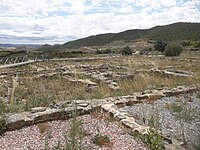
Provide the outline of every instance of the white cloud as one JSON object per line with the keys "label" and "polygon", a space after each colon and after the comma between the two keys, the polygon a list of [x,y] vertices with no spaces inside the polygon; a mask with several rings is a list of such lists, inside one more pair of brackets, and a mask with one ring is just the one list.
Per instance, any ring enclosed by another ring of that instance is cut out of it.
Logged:
{"label": "white cloud", "polygon": [[176,4],[176,0],[161,0],[161,4],[164,6],[170,7],[171,6],[175,6]]}
{"label": "white cloud", "polygon": [[106,1],[104,0],[92,0],[91,2],[93,7],[98,6],[104,3]]}
{"label": "white cloud", "polygon": [[23,42],[28,43],[63,43],[67,41],[88,36],[102,33],[119,32],[129,29],[142,28],[149,28],[158,25],[162,25],[180,21],[200,22],[200,0],[188,0],[187,2],[175,0],[122,0],[124,1],[116,0],[109,0],[105,1],[101,0],[91,0],[89,3],[88,0],[78,0],[74,1],[68,0],[40,0],[40,2],[33,0],[1,0],[0,7],[0,42],[12,43],[13,42],[19,43]]}
{"label": "white cloud", "polygon": [[135,1],[137,6],[144,7],[149,6],[147,5],[151,5],[152,1],[150,0],[137,0]]}

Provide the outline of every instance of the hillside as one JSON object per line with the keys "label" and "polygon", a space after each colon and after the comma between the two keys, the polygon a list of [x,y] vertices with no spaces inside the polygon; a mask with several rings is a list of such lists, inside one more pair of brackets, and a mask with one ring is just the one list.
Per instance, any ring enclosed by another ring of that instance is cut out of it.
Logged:
{"label": "hillside", "polygon": [[0,48],[15,48],[13,47],[17,48],[15,47],[21,47],[34,48],[40,47],[42,45],[36,44],[4,44],[0,43]]}
{"label": "hillside", "polygon": [[51,47],[52,50],[55,49],[80,48],[80,47],[89,46],[100,46],[119,40],[133,40],[145,38],[152,39],[159,39],[169,41],[191,40],[200,40],[200,23],[176,23],[172,24],[163,26],[157,26],[150,29],[141,29],[143,30],[138,29],[123,31],[125,32],[115,33],[101,34],[99,35],[91,36],[73,41],[68,42],[62,45],[54,47]]}

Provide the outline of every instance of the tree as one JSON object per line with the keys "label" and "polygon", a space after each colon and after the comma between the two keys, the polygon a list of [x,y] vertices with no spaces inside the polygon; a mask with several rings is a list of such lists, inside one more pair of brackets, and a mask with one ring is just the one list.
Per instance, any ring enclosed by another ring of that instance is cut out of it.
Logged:
{"label": "tree", "polygon": [[161,40],[157,40],[159,41],[156,41],[154,47],[156,48],[154,49],[163,53],[165,50],[166,45],[167,47],[167,42]]}
{"label": "tree", "polygon": [[196,48],[200,48],[200,41],[197,41],[195,42],[193,47]]}
{"label": "tree", "polygon": [[121,51],[121,54],[124,55],[132,55],[132,51],[130,47],[128,46],[124,47]]}
{"label": "tree", "polygon": [[107,50],[96,50],[96,54],[108,54],[113,53],[115,52],[109,49],[105,49]]}
{"label": "tree", "polygon": [[183,49],[183,47],[179,44],[173,43],[171,43],[167,45],[165,51],[165,56],[178,56],[182,53]]}

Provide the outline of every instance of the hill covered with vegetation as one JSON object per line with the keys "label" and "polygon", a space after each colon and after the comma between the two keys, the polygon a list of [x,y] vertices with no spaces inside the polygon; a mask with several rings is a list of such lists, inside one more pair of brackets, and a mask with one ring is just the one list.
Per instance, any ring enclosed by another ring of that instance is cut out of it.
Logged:
{"label": "hill covered with vegetation", "polygon": [[145,38],[155,40],[159,39],[160,40],[171,41],[192,40],[200,40],[200,23],[176,23],[172,24],[163,26],[157,26],[150,29],[139,29],[129,30],[122,32],[118,33],[98,34],[100,35],[91,36],[73,41],[68,42],[62,45],[58,45],[50,47],[47,48],[49,49],[62,49],[73,48],[71,49],[87,46],[100,46],[116,41],[121,40],[125,40],[125,41],[141,39]]}

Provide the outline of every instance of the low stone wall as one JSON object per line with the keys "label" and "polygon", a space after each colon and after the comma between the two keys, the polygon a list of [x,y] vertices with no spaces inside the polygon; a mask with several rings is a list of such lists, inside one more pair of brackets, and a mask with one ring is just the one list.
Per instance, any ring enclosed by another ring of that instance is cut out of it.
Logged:
{"label": "low stone wall", "polygon": [[[139,103],[146,103],[150,102],[155,101],[163,97],[167,97],[174,96],[181,94],[193,93],[194,92],[199,91],[199,87],[193,86],[183,87],[185,86],[181,86],[176,88],[170,89],[167,88],[158,90],[157,89],[153,90],[147,90],[143,92],[136,92],[131,95],[115,97],[110,97],[103,99],[78,100],[67,101],[63,101],[53,104],[48,107],[39,107],[33,108],[29,111],[16,114],[10,114],[6,121],[6,126],[7,130],[14,130],[19,129],[23,127],[28,126],[39,123],[44,122],[55,120],[62,120],[67,119],[72,117],[72,111],[76,111],[78,115],[88,114],[95,110],[98,110],[105,113],[108,113],[119,121],[132,132],[137,132],[142,135],[148,134],[149,127],[148,126],[137,124],[133,116],[126,112],[120,112],[119,109],[120,107],[133,105]],[[164,137],[168,144],[173,145],[171,139]]]}
{"label": "low stone wall", "polygon": [[[13,130],[39,123],[53,120],[66,119],[71,117],[71,113],[76,109],[77,113],[81,115],[87,114],[96,109],[101,109],[106,111],[112,114],[113,116],[118,118],[121,122],[127,126],[128,123],[124,123],[128,120],[129,120],[130,127],[132,128],[131,121],[135,120],[133,119],[135,118],[129,116],[129,115],[118,112],[117,108],[122,107],[128,105],[133,105],[137,103],[142,103],[156,100],[166,96],[173,96],[181,94],[194,92],[200,89],[199,88],[191,86],[187,87],[183,86],[171,89],[153,90],[149,90],[142,92],[138,92],[131,94],[133,95],[114,97],[110,97],[103,99],[78,100],[64,101],[59,102],[55,104],[52,104],[48,107],[42,107],[32,108],[31,111],[24,112],[17,114],[10,114],[6,121],[6,126],[8,130]],[[138,128],[134,128],[136,129],[139,128],[139,125],[134,125]],[[143,134],[142,130],[141,133]],[[146,132],[145,130],[144,133]]]}

